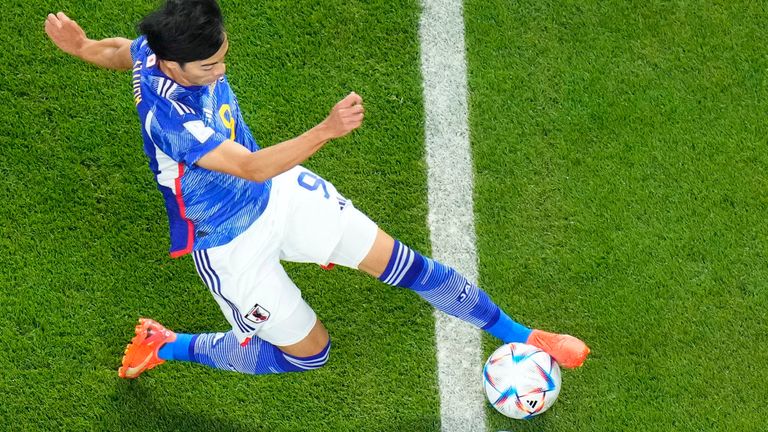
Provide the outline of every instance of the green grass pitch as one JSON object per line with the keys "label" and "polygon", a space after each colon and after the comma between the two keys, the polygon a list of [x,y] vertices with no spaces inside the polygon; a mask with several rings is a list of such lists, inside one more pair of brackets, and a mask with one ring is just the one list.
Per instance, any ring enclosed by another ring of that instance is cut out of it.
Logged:
{"label": "green grass pitch", "polygon": [[[475,206],[481,283],[507,312],[528,325],[581,335],[594,351],[583,369],[564,372],[561,398],[550,412],[529,422],[511,421],[488,409],[489,430],[560,431],[642,431],[758,430],[767,423],[768,307],[768,149],[766,145],[768,9],[757,1],[483,1],[465,2],[471,136],[476,176]],[[314,266],[291,265],[287,268],[330,331],[334,345],[329,365],[312,373],[257,377],[223,372],[186,364],[166,364],[134,381],[119,380],[116,369],[137,317],[150,316],[181,332],[226,331],[226,323],[188,259],[168,259],[166,218],[142,151],[128,73],[101,71],[59,53],[43,34],[45,14],[63,9],[94,37],[135,36],[134,24],[158,3],[151,1],[46,0],[5,4],[0,40],[0,150],[0,431],[439,431],[439,408],[432,311],[412,293],[390,288],[351,270],[322,271]],[[231,41],[227,72],[255,137],[264,146],[295,136],[321,120],[335,101],[353,89],[365,97],[368,116],[362,130],[325,148],[306,164],[329,180],[388,231],[418,249],[429,253],[417,1],[221,1]],[[489,354],[498,343],[486,337],[484,349]]]}

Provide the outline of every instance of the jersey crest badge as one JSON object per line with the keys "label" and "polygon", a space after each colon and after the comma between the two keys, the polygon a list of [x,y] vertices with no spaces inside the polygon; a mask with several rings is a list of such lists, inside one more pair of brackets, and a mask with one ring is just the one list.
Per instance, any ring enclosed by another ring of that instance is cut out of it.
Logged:
{"label": "jersey crest badge", "polygon": [[270,312],[263,307],[258,304],[256,304],[245,317],[247,319],[252,322],[256,324],[262,323],[268,320],[270,316]]}

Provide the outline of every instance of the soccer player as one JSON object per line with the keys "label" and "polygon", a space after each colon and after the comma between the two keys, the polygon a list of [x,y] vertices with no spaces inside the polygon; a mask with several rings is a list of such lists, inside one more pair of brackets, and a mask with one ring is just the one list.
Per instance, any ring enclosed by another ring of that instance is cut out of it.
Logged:
{"label": "soccer player", "polygon": [[48,15],[44,30],[62,51],[103,68],[132,71],[132,89],[147,158],[165,202],[170,229],[170,253],[173,258],[191,253],[198,272],[233,328],[226,333],[188,334],[174,333],[151,319],[140,319],[119,369],[119,377],[133,378],[168,360],[196,362],[216,368],[254,374],[313,370],[329,361],[330,336],[281,265],[280,260],[340,265],[362,270],[386,284],[411,289],[436,308],[471,323],[505,342],[524,342],[540,347],[566,368],[580,367],[590,350],[576,337],[530,329],[512,320],[481,289],[452,268],[423,255],[392,238],[342,196],[331,183],[299,165],[331,140],[347,135],[362,124],[365,112],[362,97],[352,92],[338,102],[323,121],[296,138],[265,148],[259,148],[243,119],[238,103],[225,75],[225,57],[230,46],[216,0],[168,0],[138,24],[140,35],[136,40],[121,38],[90,40],[78,24],[62,13]]}

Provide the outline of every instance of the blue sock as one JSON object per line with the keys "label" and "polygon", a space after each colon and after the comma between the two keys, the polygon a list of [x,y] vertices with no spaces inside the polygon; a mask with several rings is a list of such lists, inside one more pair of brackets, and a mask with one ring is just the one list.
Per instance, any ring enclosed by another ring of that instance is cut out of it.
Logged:
{"label": "blue sock", "polygon": [[214,368],[252,374],[265,374],[306,371],[320,368],[329,360],[330,342],[317,355],[306,357],[296,357],[284,353],[277,347],[257,337],[253,337],[245,346],[241,346],[233,332],[224,333],[216,333],[192,335],[178,334],[175,342],[165,344],[159,351],[160,358],[167,360],[184,360],[209,366]]}
{"label": "blue sock", "polygon": [[173,342],[167,343],[160,348],[158,355],[162,360],[168,360],[191,361],[193,353],[193,348],[198,335],[190,334],[176,333],[177,339]]}
{"label": "blue sock", "polygon": [[511,319],[507,314],[500,310],[500,314],[497,321],[481,328],[506,343],[517,342],[526,343],[532,331],[531,329]]}
{"label": "blue sock", "polygon": [[486,293],[454,269],[417,253],[396,240],[392,255],[385,270],[379,279],[387,284],[411,289],[439,310],[468,322],[486,331],[505,342],[526,342],[532,330],[514,321],[493,302]]}

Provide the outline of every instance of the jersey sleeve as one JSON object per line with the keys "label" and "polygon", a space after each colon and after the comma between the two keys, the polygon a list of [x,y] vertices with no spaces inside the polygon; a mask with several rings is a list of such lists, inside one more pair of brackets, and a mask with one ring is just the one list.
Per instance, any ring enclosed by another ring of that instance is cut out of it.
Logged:
{"label": "jersey sleeve", "polygon": [[134,64],[140,56],[141,52],[147,45],[146,37],[143,34],[136,39],[132,41],[130,48],[131,57]]}
{"label": "jersey sleeve", "polygon": [[190,165],[194,164],[206,154],[228,139],[228,137],[208,126],[199,118],[191,113],[183,116],[172,115],[170,119],[161,115],[157,115],[157,120],[152,122],[152,131],[153,139],[163,152],[175,160]]}

